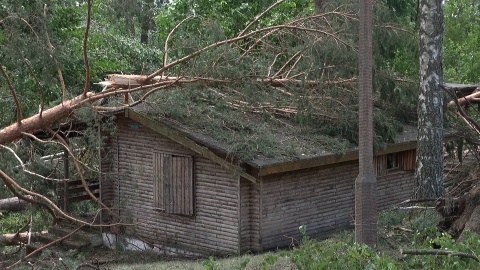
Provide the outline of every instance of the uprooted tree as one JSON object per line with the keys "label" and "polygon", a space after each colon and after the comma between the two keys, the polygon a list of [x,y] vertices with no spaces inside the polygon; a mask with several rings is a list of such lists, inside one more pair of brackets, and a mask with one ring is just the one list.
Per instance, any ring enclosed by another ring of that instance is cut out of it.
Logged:
{"label": "uprooted tree", "polygon": [[459,175],[450,185],[444,197],[440,199],[436,208],[443,217],[439,227],[453,236],[461,239],[465,237],[466,232],[480,233],[480,191],[478,185],[480,180],[479,175],[480,153],[479,149],[480,141],[480,124],[478,120],[480,99],[480,88],[475,85],[459,86],[447,86],[443,87],[449,95],[451,100],[447,105],[449,112],[449,117],[454,118],[450,122],[457,131],[461,134],[460,138],[450,149],[458,160],[465,163],[464,158],[466,155],[473,161],[470,170]]}

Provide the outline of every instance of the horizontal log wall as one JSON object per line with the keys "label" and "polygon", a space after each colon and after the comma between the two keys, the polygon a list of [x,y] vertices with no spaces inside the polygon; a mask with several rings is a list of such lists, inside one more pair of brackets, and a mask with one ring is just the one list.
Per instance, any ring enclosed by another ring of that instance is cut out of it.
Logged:
{"label": "horizontal log wall", "polygon": [[388,171],[386,175],[382,177],[377,178],[378,184],[377,188],[378,202],[378,210],[381,211],[386,210],[392,207],[397,205],[403,201],[411,198],[414,190],[414,171],[405,171],[400,169],[396,170]]}
{"label": "horizontal log wall", "polygon": [[[330,165],[322,168],[298,171],[279,175],[273,175],[262,179],[261,202],[262,206],[261,213],[261,248],[266,249],[288,246],[294,240],[302,240],[298,228],[302,225],[306,225],[308,235],[317,238],[323,238],[335,231],[352,227],[354,223],[354,185],[358,172],[358,161]],[[400,170],[386,172],[384,176],[378,178],[378,200],[379,210],[383,210],[411,197],[413,189],[413,173]]]}
{"label": "horizontal log wall", "polygon": [[[222,168],[206,159],[144,127],[121,116],[117,118],[118,159],[113,167],[119,172],[114,189],[114,196],[118,199],[116,207],[120,208],[120,216],[127,222],[135,223],[135,235],[144,239],[159,244],[205,254],[226,254],[238,252],[239,211],[238,206],[239,197],[238,188],[238,177],[234,176]],[[165,152],[188,156],[192,156],[194,160],[195,204],[195,215],[187,216],[168,214],[155,208],[154,203],[153,152]]]}

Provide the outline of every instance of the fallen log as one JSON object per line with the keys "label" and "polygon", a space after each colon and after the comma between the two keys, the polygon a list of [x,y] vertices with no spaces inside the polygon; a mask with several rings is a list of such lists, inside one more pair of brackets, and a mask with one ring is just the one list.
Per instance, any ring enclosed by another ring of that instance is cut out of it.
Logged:
{"label": "fallen log", "polygon": [[30,236],[31,240],[35,240],[38,236],[48,234],[48,232],[46,231],[40,231],[42,232],[37,232],[29,233],[31,232],[18,233],[6,234],[0,235],[0,246],[11,246],[18,245],[22,243],[27,243]]}
{"label": "fallen log", "polygon": [[[15,212],[24,210],[26,208],[25,207],[30,203],[26,201],[18,198],[19,197],[10,197],[12,198],[0,199],[0,210],[13,211]],[[27,197],[31,198],[33,197],[29,196]]]}

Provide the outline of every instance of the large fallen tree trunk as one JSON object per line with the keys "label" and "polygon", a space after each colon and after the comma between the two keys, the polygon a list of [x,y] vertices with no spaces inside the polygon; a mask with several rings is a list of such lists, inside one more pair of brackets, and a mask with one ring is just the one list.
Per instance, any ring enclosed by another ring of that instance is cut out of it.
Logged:
{"label": "large fallen tree trunk", "polygon": [[0,235],[0,246],[11,246],[18,245],[22,243],[27,243],[30,237],[30,241],[35,241],[38,236],[48,234],[48,232],[47,231],[43,231],[41,232],[37,232],[29,233],[31,232],[18,233],[6,234]]}
{"label": "large fallen tree trunk", "polygon": [[[30,203],[17,197],[10,197],[12,198],[0,199],[0,210],[13,211],[20,211],[24,209]],[[30,196],[26,196],[31,198],[33,198]]]}
{"label": "large fallen tree trunk", "polygon": [[[194,77],[183,77],[161,76],[156,76],[149,79],[149,76],[143,75],[110,74],[106,80],[98,83],[108,89],[130,89],[143,86],[156,87],[168,85],[171,86],[176,86],[200,82],[202,83],[225,84],[233,83],[235,80],[224,80],[212,78]],[[356,77],[340,80],[326,80],[324,81],[314,80],[282,79],[270,77],[263,78],[258,78],[257,82],[273,86],[274,87],[282,87],[289,84],[301,85],[305,85],[309,87],[315,87],[321,84],[328,85],[341,85],[347,88],[352,88],[357,81]]]}
{"label": "large fallen tree trunk", "polygon": [[21,120],[20,124],[15,123],[0,130],[0,144],[5,145],[23,137],[24,133],[30,133],[34,131],[48,127],[54,123],[65,118],[86,101],[94,101],[101,98],[101,97],[96,98],[93,93],[87,93],[87,97],[80,96],[64,102],[47,110],[25,119]]}

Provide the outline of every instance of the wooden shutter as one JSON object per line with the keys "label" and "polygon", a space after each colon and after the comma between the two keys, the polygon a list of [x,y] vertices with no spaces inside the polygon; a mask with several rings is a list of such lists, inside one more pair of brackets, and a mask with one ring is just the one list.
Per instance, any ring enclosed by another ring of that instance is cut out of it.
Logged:
{"label": "wooden shutter", "polygon": [[408,171],[415,170],[416,164],[416,150],[414,149],[412,150],[404,151],[399,153],[399,165],[402,170]]}
{"label": "wooden shutter", "polygon": [[193,158],[190,156],[185,156],[163,153],[155,153],[154,158],[154,170],[155,174],[154,185],[154,206],[165,211],[166,213],[188,215],[194,215],[193,162]]}
{"label": "wooden shutter", "polygon": [[387,167],[386,169],[387,160],[387,156],[385,155],[374,156],[375,175],[378,177],[386,175]]}

